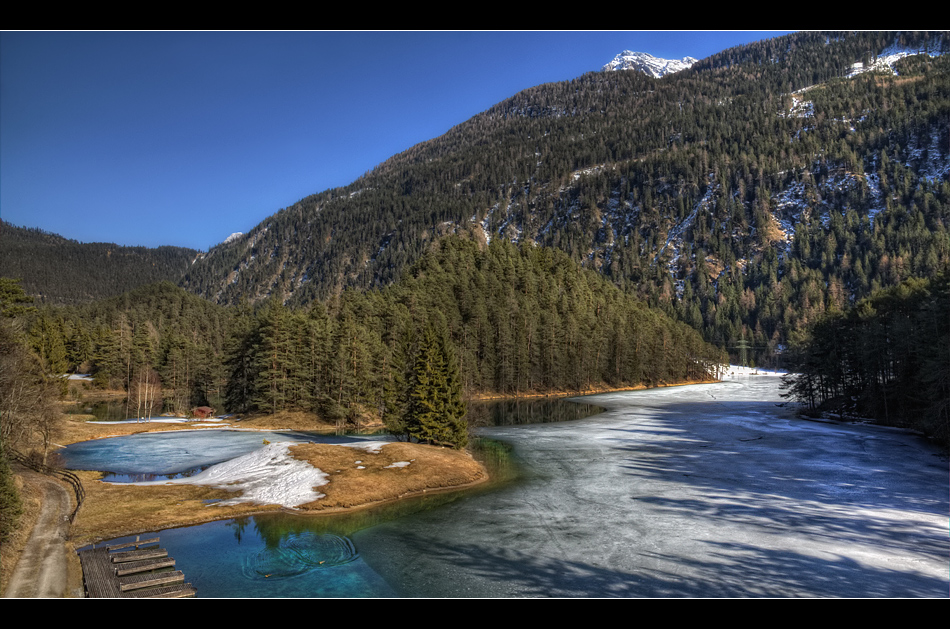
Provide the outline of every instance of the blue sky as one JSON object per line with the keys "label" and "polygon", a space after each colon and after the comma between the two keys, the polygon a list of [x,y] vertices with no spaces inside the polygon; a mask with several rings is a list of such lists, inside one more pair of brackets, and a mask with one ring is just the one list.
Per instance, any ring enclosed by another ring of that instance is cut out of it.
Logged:
{"label": "blue sky", "polygon": [[0,218],[16,225],[39,228],[81,241],[151,246],[176,245],[205,250],[237,231],[248,231],[266,217],[308,195],[347,184],[392,155],[436,136],[521,90],[547,82],[568,80],[600,68],[623,50],[643,51],[662,58],[703,57],[733,46],[781,35],[790,31],[373,32],[0,32]]}

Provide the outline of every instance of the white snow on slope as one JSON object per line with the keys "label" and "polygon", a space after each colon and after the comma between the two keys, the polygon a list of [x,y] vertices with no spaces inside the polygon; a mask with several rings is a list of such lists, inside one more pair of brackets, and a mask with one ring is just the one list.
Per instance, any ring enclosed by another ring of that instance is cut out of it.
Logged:
{"label": "white snow on slope", "polygon": [[926,54],[930,56],[939,56],[941,52],[936,52],[923,49],[913,49],[899,48],[893,46],[881,52],[867,67],[863,62],[854,63],[848,75],[849,78],[868,71],[882,71],[897,75],[895,64],[901,59],[905,57],[921,54]]}

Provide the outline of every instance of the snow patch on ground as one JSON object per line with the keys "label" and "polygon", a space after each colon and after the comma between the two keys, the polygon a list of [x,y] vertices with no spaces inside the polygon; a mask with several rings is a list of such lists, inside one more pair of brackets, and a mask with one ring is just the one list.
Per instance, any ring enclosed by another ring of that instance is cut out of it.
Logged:
{"label": "snow patch on ground", "polygon": [[228,426],[228,423],[212,420],[202,420],[183,418],[171,416],[158,416],[149,418],[134,418],[118,421],[93,420],[85,423],[111,425],[120,424],[151,423],[162,423],[185,424],[195,423],[204,426],[214,427],[217,426]]}
{"label": "snow patch on ground", "polygon": [[218,505],[231,505],[248,502],[263,504],[276,504],[293,507],[322,498],[324,494],[317,492],[314,488],[326,484],[329,480],[325,473],[303,461],[294,460],[288,448],[298,442],[281,442],[269,444],[258,450],[213,466],[195,476],[167,481],[157,481],[134,483],[138,485],[185,484],[201,485],[240,491],[240,496],[214,503]]}
{"label": "snow patch on ground", "polygon": [[379,453],[382,447],[383,446],[392,442],[386,441],[364,441],[359,443],[345,444],[340,444],[349,447],[362,449],[371,453]]}
{"label": "snow patch on ground", "polygon": [[[214,487],[241,492],[238,496],[215,503],[215,505],[232,505],[241,503],[274,504],[292,508],[317,500],[325,496],[315,489],[326,484],[329,478],[323,471],[293,457],[288,450],[291,445],[300,445],[298,441],[270,443],[255,451],[212,466],[197,475],[180,479],[131,483],[138,485],[188,484]],[[382,441],[366,441],[358,443],[344,445],[376,453],[388,442]]]}
{"label": "snow patch on ground", "polygon": [[93,377],[89,374],[63,374],[61,377],[71,380],[91,382],[93,381]]}
{"label": "snow patch on ground", "polygon": [[736,365],[728,365],[723,372],[722,379],[745,377],[752,376],[763,376],[780,377],[788,375],[788,372],[776,370],[769,370],[751,367]]}

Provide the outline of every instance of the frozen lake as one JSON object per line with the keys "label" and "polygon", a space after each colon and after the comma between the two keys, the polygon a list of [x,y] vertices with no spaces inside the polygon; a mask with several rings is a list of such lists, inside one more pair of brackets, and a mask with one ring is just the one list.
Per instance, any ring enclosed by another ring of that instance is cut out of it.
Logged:
{"label": "frozen lake", "polygon": [[[778,376],[742,375],[721,383],[588,396],[582,401],[608,409],[602,414],[574,421],[480,428],[479,434],[511,445],[522,473],[516,481],[391,514],[364,513],[362,521],[334,526],[326,519],[285,516],[161,532],[162,542],[203,596],[638,597],[947,597],[950,589],[950,517],[947,456],[914,435],[880,427],[809,422],[795,418],[780,396]],[[337,556],[329,569],[314,569],[281,563],[284,577],[253,580],[254,567],[303,556],[302,547],[312,548],[308,566],[320,565],[316,556]]]}
{"label": "frozen lake", "polygon": [[797,419],[781,404],[778,376],[752,375],[721,383],[584,397],[584,401],[608,408],[606,413],[575,422],[489,429],[483,432],[514,445],[527,477],[511,487],[362,531],[353,537],[363,558],[401,595],[503,597],[947,597],[949,558],[948,458],[915,436],[878,427],[816,423]]}

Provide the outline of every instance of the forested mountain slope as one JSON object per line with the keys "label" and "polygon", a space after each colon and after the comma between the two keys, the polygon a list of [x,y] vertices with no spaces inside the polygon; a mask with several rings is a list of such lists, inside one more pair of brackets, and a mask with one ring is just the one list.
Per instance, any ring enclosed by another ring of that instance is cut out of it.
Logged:
{"label": "forested mountain slope", "polygon": [[171,246],[154,248],[121,246],[111,243],[83,243],[38,229],[20,227],[6,223],[0,223],[0,276],[19,279],[22,289],[38,303],[61,305],[79,304],[118,295],[144,285],[162,281],[178,282],[198,253],[196,250]]}
{"label": "forested mountain slope", "polygon": [[[823,314],[913,275],[930,276],[950,262],[950,196],[948,144],[950,117],[950,58],[940,54],[950,43],[945,33],[815,33],[811,31],[727,50],[658,80],[636,72],[593,72],[571,81],[529,88],[437,137],[392,158],[349,186],[316,194],[274,214],[244,236],[210,250],[189,269],[180,285],[223,304],[260,300],[278,292],[292,305],[326,298],[347,288],[389,285],[439,237],[450,232],[483,242],[496,238],[553,246],[703,331],[707,339],[723,347],[751,344],[761,360],[779,350],[792,333]],[[854,72],[855,64],[886,60],[883,71]]]}
{"label": "forested mountain slope", "polygon": [[415,359],[425,349],[430,333],[450,348],[459,370],[459,386],[466,395],[485,393],[517,394],[590,390],[606,386],[627,386],[708,379],[724,359],[722,352],[704,343],[697,332],[632,298],[595,272],[581,268],[560,251],[542,248],[519,248],[500,239],[485,248],[462,238],[448,237],[422,256],[399,282],[382,290],[347,291],[326,303],[317,301],[307,308],[290,308],[271,298],[254,314],[238,315],[227,362],[230,368],[227,402],[235,410],[270,410],[288,407],[313,410],[328,418],[352,418],[369,409],[385,408],[386,414],[399,416],[406,385],[412,380]]}

